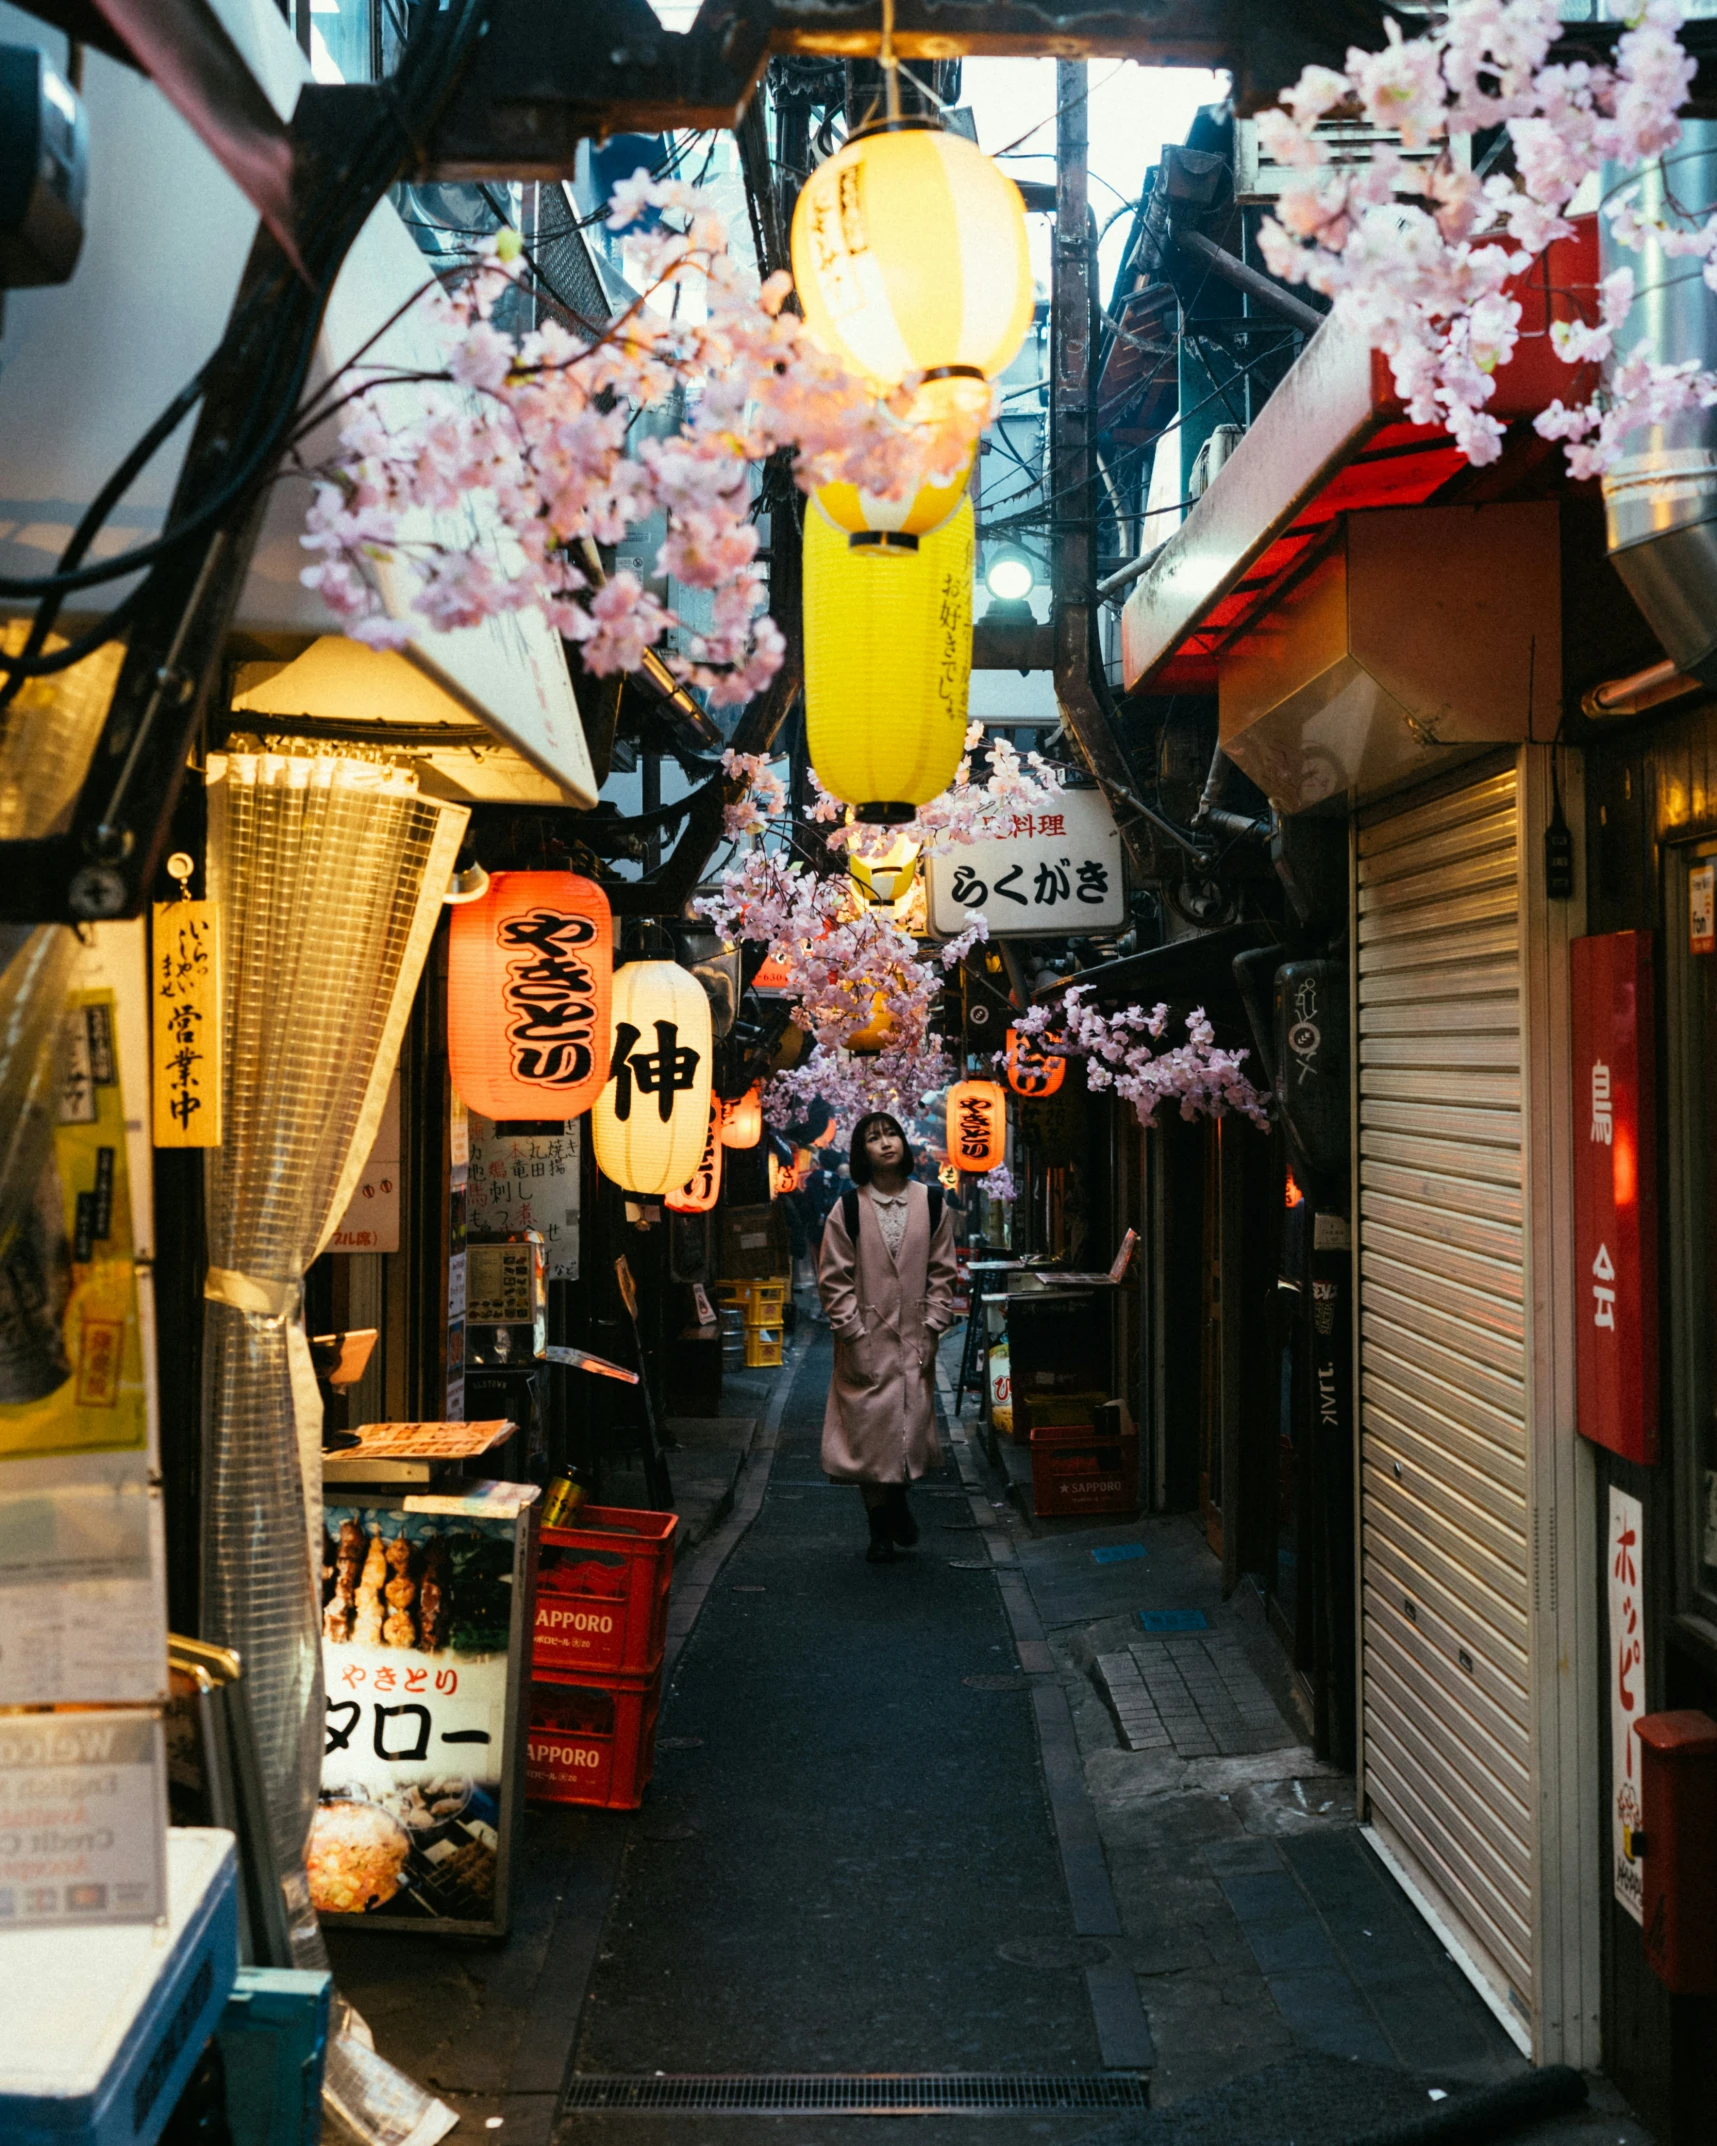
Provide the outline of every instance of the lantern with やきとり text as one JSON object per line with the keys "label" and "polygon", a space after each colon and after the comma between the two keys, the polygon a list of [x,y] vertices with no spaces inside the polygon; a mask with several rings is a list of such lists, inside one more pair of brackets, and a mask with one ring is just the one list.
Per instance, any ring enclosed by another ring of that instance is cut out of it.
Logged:
{"label": "lantern with \u3084\u304d\u3068\u308a text", "polygon": [[813,170],[798,196],[791,234],[792,271],[809,333],[819,345],[880,384],[892,388],[913,372],[923,376],[917,414],[930,415],[945,407],[988,407],[987,383],[1010,363],[1030,326],[1035,296],[1023,202],[1017,186],[969,139],[918,117],[862,131]]}
{"label": "lantern with \u3084\u304d\u3068\u308a text", "polygon": [[448,1049],[451,1082],[466,1107],[495,1120],[566,1120],[588,1109],[608,1078],[612,965],[612,917],[608,899],[595,882],[567,871],[495,872],[481,898],[455,907],[449,934]]}
{"label": "lantern with \u3084\u304d\u3068\u308a text", "polygon": [[740,1097],[723,1104],[719,1138],[723,1146],[738,1150],[749,1149],[756,1146],[762,1134],[762,1107],[760,1087],[755,1084]]}
{"label": "lantern with \u3084\u304d\u3068\u308a text", "polygon": [[614,973],[610,1075],[591,1110],[595,1157],[602,1174],[627,1191],[647,1197],[660,1197],[687,1184],[702,1157],[711,1115],[712,1030],[709,999],[696,977],[670,960],[632,961]]}
{"label": "lantern with \u3084\u304d\u3068\u308a text", "polygon": [[947,1105],[947,1143],[949,1158],[960,1171],[978,1174],[987,1173],[1006,1161],[1006,1094],[1000,1084],[992,1081],[963,1081],[950,1088]]}
{"label": "lantern with \u3084\u304d\u3068\u308a text", "polygon": [[1065,1078],[1066,1060],[1043,1049],[1038,1037],[1010,1028],[1007,1035],[1006,1066],[1009,1085],[1020,1095],[1032,1098],[1046,1098],[1058,1092]]}
{"label": "lantern with \u3084\u304d\u3068\u308a text", "polygon": [[713,1208],[719,1195],[722,1175],[722,1144],[719,1136],[720,1121],[717,1107],[712,1109],[703,1153],[697,1168],[684,1186],[664,1196],[664,1203],[671,1211],[689,1214],[703,1213]]}
{"label": "lantern with \u3084\u304d\u3068\u308a text", "polygon": [[805,519],[803,606],[807,740],[813,766],[829,793],[853,807],[861,823],[901,823],[952,783],[965,748],[972,648],[973,512],[968,498],[944,527],[919,539],[912,553],[850,548],[845,534],[814,512]]}

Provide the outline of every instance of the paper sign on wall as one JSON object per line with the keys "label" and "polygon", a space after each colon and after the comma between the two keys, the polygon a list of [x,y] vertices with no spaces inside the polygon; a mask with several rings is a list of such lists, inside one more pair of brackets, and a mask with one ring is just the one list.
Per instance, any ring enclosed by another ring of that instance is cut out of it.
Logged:
{"label": "paper sign on wall", "polygon": [[165,1916],[167,1804],[162,1722],[153,1711],[91,1710],[69,1714],[14,1716],[0,1723],[0,1806],[7,1818],[0,1830],[0,1928],[156,1921]]}
{"label": "paper sign on wall", "polygon": [[1632,1836],[1642,1825],[1638,1723],[1645,1712],[1644,1666],[1643,1511],[1639,1500],[1612,1486],[1610,1491],[1607,1557],[1608,1615],[1608,1671],[1611,1718],[1611,1858],[1614,1895],[1636,1922],[1642,1922],[1643,1879]]}
{"label": "paper sign on wall", "polygon": [[394,1253],[401,1248],[401,1183],[402,1161],[400,1072],[396,1066],[385,1100],[382,1116],[363,1175],[327,1247],[332,1252]]}
{"label": "paper sign on wall", "polygon": [[579,1273],[580,1215],[580,1163],[583,1120],[568,1121],[562,1132],[551,1135],[503,1136],[491,1121],[474,1112],[469,1117],[468,1225],[473,1232],[492,1237],[527,1230],[537,1230],[544,1238],[547,1280],[577,1280]]}

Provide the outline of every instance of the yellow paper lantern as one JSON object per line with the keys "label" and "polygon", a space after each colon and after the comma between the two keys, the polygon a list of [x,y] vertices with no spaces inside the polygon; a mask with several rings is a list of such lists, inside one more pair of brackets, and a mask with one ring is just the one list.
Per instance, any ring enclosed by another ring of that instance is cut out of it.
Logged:
{"label": "yellow paper lantern", "polygon": [[757,1145],[762,1133],[761,1087],[754,1084],[743,1096],[724,1104],[719,1138],[723,1146],[738,1150],[748,1149]]}
{"label": "yellow paper lantern", "polygon": [[897,500],[882,498],[840,481],[822,486],[811,495],[815,507],[838,529],[847,534],[849,549],[862,549],[869,545],[913,551],[921,537],[934,533],[957,511],[966,495],[975,452],[945,484],[926,484],[916,493]]}
{"label": "yellow paper lantern", "polygon": [[947,1104],[947,1141],[949,1158],[960,1171],[985,1174],[1006,1160],[1006,1098],[1004,1089],[995,1081],[962,1081],[950,1089]]}
{"label": "yellow paper lantern", "polygon": [[700,1163],[711,1115],[712,1032],[709,999],[696,977],[671,961],[629,962],[613,978],[611,1072],[591,1111],[595,1153],[601,1173],[626,1190],[650,1198],[685,1187]]}
{"label": "yellow paper lantern", "polygon": [[972,508],[968,498],[942,528],[922,538],[912,554],[849,549],[844,536],[818,514],[805,522],[803,604],[807,735],[811,760],[824,786],[868,823],[901,822],[950,785],[964,751],[971,661],[971,610],[974,548]]}
{"label": "yellow paper lantern", "polygon": [[892,387],[914,372],[925,377],[924,403],[931,408],[988,398],[988,384],[1017,354],[1032,317],[1035,297],[1023,203],[1018,189],[974,143],[922,119],[864,131],[812,172],[798,197],[790,239],[793,271],[808,330],[822,347],[882,385]]}
{"label": "yellow paper lantern", "polygon": [[849,1033],[845,1039],[845,1050],[854,1055],[877,1055],[889,1044],[894,1031],[894,1021],[881,992],[873,995],[870,1018],[865,1025]]}

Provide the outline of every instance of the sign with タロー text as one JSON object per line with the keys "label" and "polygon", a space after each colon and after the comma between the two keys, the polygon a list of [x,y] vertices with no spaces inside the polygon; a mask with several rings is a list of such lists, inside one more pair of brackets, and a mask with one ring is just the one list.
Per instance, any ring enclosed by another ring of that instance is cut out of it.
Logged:
{"label": "sign with \u30bf\u30ed\u30fc text", "polygon": [[1634,1462],[1653,1463],[1658,1457],[1657,1281],[1655,1185],[1655,1075],[1652,936],[1642,931],[1576,939],[1571,948],[1577,1428],[1583,1436]]}

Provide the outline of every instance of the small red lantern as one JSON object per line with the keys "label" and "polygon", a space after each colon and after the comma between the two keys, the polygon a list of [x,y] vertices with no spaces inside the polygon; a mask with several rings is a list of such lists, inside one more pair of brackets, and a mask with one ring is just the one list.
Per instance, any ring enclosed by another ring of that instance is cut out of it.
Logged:
{"label": "small red lantern", "polygon": [[754,1084],[743,1096],[723,1106],[723,1118],[719,1137],[722,1145],[736,1149],[747,1149],[756,1146],[762,1134],[763,1123],[760,1085]]}
{"label": "small red lantern", "polygon": [[1050,1054],[1042,1048],[1037,1037],[1009,1027],[1006,1048],[1006,1067],[1009,1085],[1020,1095],[1032,1098],[1046,1098],[1054,1095],[1062,1085],[1066,1071],[1066,1059]]}
{"label": "small red lantern", "polygon": [[450,931],[448,1049],[453,1086],[468,1108],[496,1120],[565,1120],[588,1110],[609,1077],[613,961],[611,904],[597,883],[566,871],[497,871],[481,899],[455,908]]}
{"label": "small red lantern", "polygon": [[685,1186],[664,1196],[664,1204],[674,1212],[692,1214],[706,1212],[713,1208],[719,1195],[722,1172],[722,1145],[719,1135],[719,1106],[711,1114],[704,1152],[697,1169]]}
{"label": "small red lantern", "polygon": [[989,1172],[1004,1163],[1006,1147],[1006,1094],[1000,1084],[993,1081],[962,1081],[950,1089],[947,1106],[947,1142],[950,1159],[960,1171],[977,1174]]}

